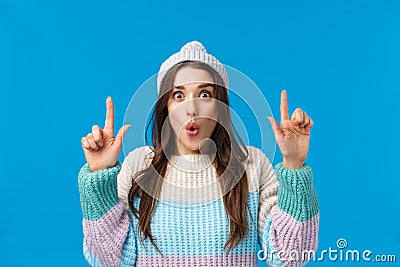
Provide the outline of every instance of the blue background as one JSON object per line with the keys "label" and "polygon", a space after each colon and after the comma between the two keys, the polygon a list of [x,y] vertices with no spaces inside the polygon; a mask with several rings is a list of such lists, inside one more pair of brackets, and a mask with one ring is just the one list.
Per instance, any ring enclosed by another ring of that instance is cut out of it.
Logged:
{"label": "blue background", "polygon": [[[400,4],[395,1],[270,1],[245,3],[201,1],[134,3],[130,1],[8,1],[0,0],[0,91],[1,128],[0,251],[0,266],[86,266],[82,253],[82,230],[77,178],[78,170],[85,162],[80,139],[90,131],[93,124],[103,125],[105,114],[105,98],[111,94],[115,104],[116,130],[122,125],[125,110],[136,88],[157,71],[161,63],[188,41],[199,40],[221,61],[247,74],[263,90],[275,117],[279,120],[279,98],[281,89],[288,89],[290,112],[300,106],[315,120],[307,162],[313,167],[321,211],[319,250],[336,248],[336,239],[346,238],[349,249],[369,249],[376,254],[395,254],[400,262],[400,234],[398,216],[400,211],[398,162],[399,156],[400,23]],[[308,265],[337,266],[357,264],[326,261]],[[282,161],[278,149],[274,164]]]}

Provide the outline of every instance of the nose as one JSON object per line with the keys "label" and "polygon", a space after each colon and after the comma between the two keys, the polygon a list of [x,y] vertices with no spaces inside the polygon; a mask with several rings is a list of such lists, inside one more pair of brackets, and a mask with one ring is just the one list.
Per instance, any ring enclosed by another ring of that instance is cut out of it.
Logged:
{"label": "nose", "polygon": [[196,117],[198,114],[198,109],[194,99],[189,99],[191,100],[187,100],[186,107],[186,112],[188,116],[192,117]]}

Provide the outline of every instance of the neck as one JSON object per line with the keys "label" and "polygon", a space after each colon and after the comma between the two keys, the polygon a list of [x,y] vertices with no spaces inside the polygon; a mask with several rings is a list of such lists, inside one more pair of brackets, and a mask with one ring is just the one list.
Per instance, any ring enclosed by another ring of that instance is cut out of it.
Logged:
{"label": "neck", "polygon": [[178,151],[173,154],[176,155],[181,156],[190,155],[197,155],[201,154],[199,150],[190,150],[188,151]]}
{"label": "neck", "polygon": [[214,142],[206,141],[204,142],[200,142],[200,147],[201,148],[192,150],[188,148],[183,144],[179,142],[177,146],[175,147],[174,152],[173,154],[176,155],[180,156],[187,155],[191,155],[210,154],[215,154],[213,143]]}

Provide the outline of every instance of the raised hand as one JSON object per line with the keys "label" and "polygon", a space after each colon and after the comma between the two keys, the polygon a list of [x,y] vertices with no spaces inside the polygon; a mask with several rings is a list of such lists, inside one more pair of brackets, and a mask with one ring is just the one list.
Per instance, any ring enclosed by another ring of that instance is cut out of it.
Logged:
{"label": "raised hand", "polygon": [[283,158],[283,167],[294,169],[297,169],[302,167],[307,156],[309,146],[310,134],[310,130],[314,124],[312,119],[302,109],[298,108],[294,111],[290,119],[289,120],[288,103],[287,93],[284,89],[281,94],[281,103],[280,105],[281,121],[280,127],[273,117],[267,117],[270,122],[278,145],[281,151]]}
{"label": "raised hand", "polygon": [[97,125],[92,125],[92,132],[81,139],[82,145],[87,162],[92,172],[101,170],[113,167],[117,163],[119,154],[122,146],[122,142],[125,135],[130,126],[131,125],[125,125],[121,127],[117,134],[116,138],[114,138],[114,106],[111,97],[106,98],[106,114],[105,127],[103,129]]}

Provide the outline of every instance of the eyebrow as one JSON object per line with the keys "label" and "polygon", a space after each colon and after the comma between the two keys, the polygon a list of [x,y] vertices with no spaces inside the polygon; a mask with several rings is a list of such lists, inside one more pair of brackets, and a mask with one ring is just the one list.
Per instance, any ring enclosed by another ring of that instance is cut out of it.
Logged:
{"label": "eyebrow", "polygon": [[[214,88],[214,84],[212,83],[204,83],[202,84],[201,84],[197,87],[198,89],[205,88],[210,86]],[[187,89],[183,86],[177,85],[179,86],[174,86],[175,89],[180,89],[184,90]]]}

